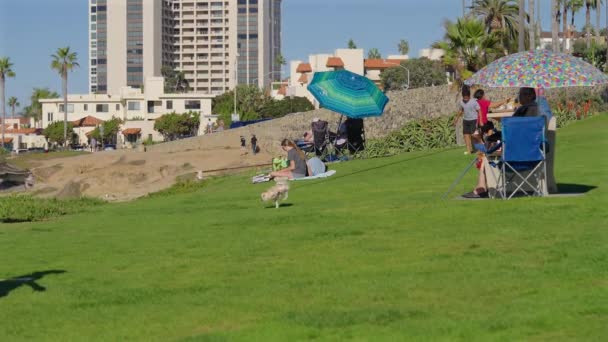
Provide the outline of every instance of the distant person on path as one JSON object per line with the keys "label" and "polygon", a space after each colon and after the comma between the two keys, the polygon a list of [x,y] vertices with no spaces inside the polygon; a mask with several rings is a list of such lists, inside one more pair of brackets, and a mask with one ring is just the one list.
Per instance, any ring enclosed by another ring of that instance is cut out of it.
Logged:
{"label": "distant person on path", "polygon": [[466,147],[465,156],[473,152],[472,141],[472,136],[477,128],[477,124],[481,116],[481,109],[476,99],[471,98],[470,88],[465,85],[462,89],[462,100],[460,103],[461,109],[455,118],[454,123],[455,125],[462,115],[463,117],[463,133]]}
{"label": "distant person on path", "polygon": [[244,136],[240,136],[240,145],[242,154],[246,154],[246,138],[245,140]]}
{"label": "distant person on path", "polygon": [[213,131],[213,123],[210,118],[209,120],[208,118],[207,129],[207,133],[212,133]]}
{"label": "distant person on path", "polygon": [[252,151],[254,155],[257,154],[257,139],[254,133],[251,138],[251,143]]}
{"label": "distant person on path", "polygon": [[306,177],[307,171],[307,165],[305,155],[303,151],[299,149],[295,143],[288,139],[284,139],[281,143],[282,148],[287,154],[289,165],[287,168],[277,171],[270,173],[271,178],[278,177],[287,177],[290,179],[294,179]]}
{"label": "distant person on path", "polygon": [[538,107],[536,101],[536,91],[532,88],[522,87],[519,91],[519,101],[520,105],[514,113],[512,117],[523,117],[538,116],[539,112]]}
{"label": "distant person on path", "polygon": [[474,97],[477,101],[480,107],[481,113],[478,123],[477,122],[478,127],[482,127],[484,125],[488,122],[487,116],[490,109],[494,109],[499,107],[509,102],[510,98],[506,99],[505,101],[499,102],[494,103],[489,100],[485,98],[485,93],[483,89],[479,89],[474,92]]}

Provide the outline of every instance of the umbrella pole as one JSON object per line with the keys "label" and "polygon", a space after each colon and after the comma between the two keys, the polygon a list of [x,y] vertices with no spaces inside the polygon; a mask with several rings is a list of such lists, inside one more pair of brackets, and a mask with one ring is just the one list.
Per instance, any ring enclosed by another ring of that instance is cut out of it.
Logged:
{"label": "umbrella pole", "polygon": [[444,197],[441,198],[445,200],[447,197],[462,179],[475,163],[476,163],[477,159],[478,158],[474,158],[467,167],[457,178],[452,184],[448,190],[443,196]]}
{"label": "umbrella pole", "polygon": [[[336,131],[336,135],[334,138],[332,145],[333,145],[333,149],[337,156],[337,150],[336,145],[337,147],[337,141],[339,138],[339,132],[340,128],[344,115],[341,115],[340,117]],[[330,140],[331,142],[331,139]]]}

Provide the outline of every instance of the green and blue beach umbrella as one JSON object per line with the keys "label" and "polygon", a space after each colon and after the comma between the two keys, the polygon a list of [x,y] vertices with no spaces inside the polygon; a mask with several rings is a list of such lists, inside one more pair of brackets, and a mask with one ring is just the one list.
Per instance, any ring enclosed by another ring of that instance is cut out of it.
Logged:
{"label": "green and blue beach umbrella", "polygon": [[312,81],[307,88],[319,102],[322,107],[344,115],[351,118],[364,118],[382,115],[385,107],[389,100],[386,96],[372,81],[367,78],[346,70],[336,70],[338,71],[318,72],[315,73]]}

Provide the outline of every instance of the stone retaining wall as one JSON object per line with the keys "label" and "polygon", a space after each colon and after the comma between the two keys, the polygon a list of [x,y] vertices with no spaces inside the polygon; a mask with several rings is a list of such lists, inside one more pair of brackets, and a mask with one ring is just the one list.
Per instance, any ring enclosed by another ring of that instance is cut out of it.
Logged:
{"label": "stone retaining wall", "polygon": [[[149,150],[164,152],[182,151],[187,150],[224,148],[228,146],[239,146],[239,136],[243,135],[249,140],[252,134],[256,134],[260,148],[275,154],[278,150],[280,141],[284,138],[296,139],[302,137],[303,132],[310,129],[310,124],[313,118],[317,117],[330,123],[330,129],[336,130],[340,115],[327,110],[321,109],[302,113],[296,113],[280,118],[248,126],[217,133],[150,146]],[[399,129],[408,121],[414,119],[439,117],[454,114],[459,108],[460,93],[446,85],[386,93],[390,100],[382,117],[365,119],[366,138],[377,138]],[[606,87],[579,88],[551,89],[546,92],[549,99],[559,97],[572,97],[584,92],[604,95]],[[509,97],[514,98],[517,94],[517,89],[497,89],[486,89],[487,97],[492,100],[499,101]]]}

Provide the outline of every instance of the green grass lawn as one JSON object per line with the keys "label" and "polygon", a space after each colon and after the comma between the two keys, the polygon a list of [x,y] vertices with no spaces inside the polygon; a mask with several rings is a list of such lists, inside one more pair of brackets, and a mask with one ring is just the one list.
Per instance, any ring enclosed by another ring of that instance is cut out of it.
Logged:
{"label": "green grass lawn", "polygon": [[[0,284],[0,341],[39,340],[72,341],[82,340],[209,341],[383,340],[506,341],[537,340],[605,340],[608,330],[608,115],[600,115],[559,130],[556,175],[564,190],[592,187],[584,196],[563,198],[525,198],[508,201],[484,201],[440,200],[442,194],[470,159],[461,149],[406,154],[384,159],[354,161],[335,166],[338,174],[324,181],[294,183],[286,206],[277,210],[263,206],[258,197],[270,184],[251,185],[248,174],[209,180],[196,192],[155,196],[130,203],[100,205],[98,209],[37,223],[0,224],[1,279],[52,270],[66,271],[43,276],[36,282],[47,290],[5,281]],[[472,190],[475,176],[472,172],[456,190],[461,193]]]}

